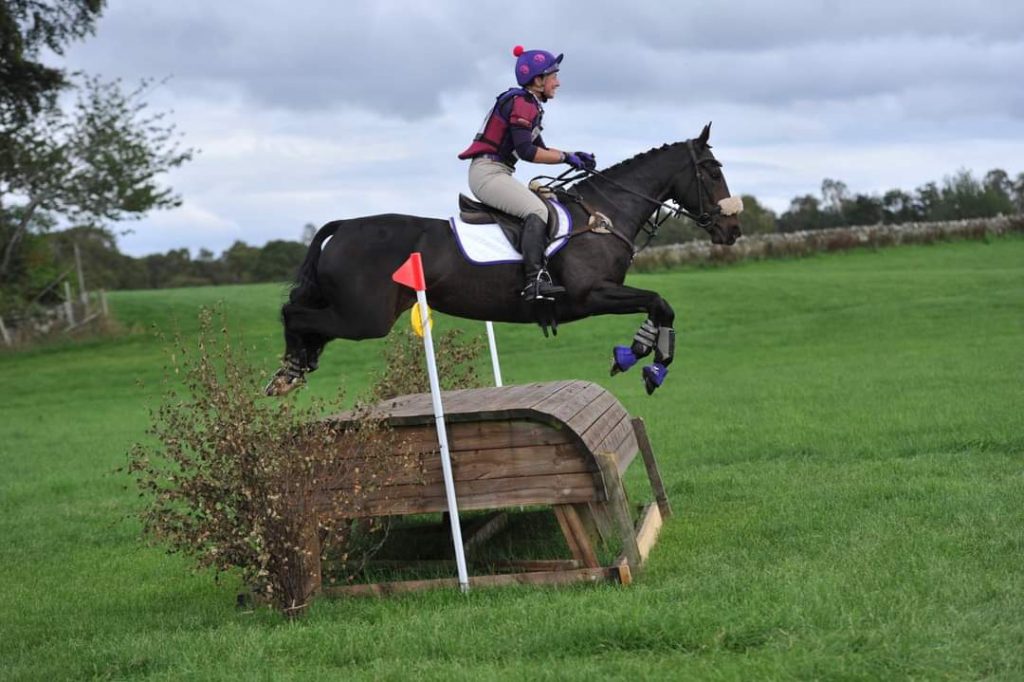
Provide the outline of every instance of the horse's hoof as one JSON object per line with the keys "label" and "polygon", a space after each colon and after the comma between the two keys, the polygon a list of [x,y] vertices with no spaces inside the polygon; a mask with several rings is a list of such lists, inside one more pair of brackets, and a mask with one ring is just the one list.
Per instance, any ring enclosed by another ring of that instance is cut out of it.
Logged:
{"label": "horse's hoof", "polygon": [[646,391],[648,395],[652,395],[657,388],[661,386],[667,374],[667,367],[657,362],[643,368],[643,375]]}
{"label": "horse's hoof", "polygon": [[279,370],[264,389],[267,396],[283,396],[305,383],[304,377],[291,375],[283,370]]}
{"label": "horse's hoof", "polygon": [[619,373],[624,372],[633,366],[639,360],[630,347],[622,346],[616,346],[613,350],[613,364],[609,375],[614,376]]}

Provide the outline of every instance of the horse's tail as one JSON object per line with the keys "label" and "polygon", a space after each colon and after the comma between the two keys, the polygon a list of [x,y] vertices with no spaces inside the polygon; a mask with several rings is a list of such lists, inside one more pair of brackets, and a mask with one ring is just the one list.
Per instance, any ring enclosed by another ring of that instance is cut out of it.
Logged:
{"label": "horse's tail", "polygon": [[320,307],[323,303],[317,278],[317,266],[324,242],[334,235],[339,225],[339,221],[333,221],[322,226],[314,237],[308,248],[305,258],[296,275],[296,281],[289,294],[289,302]]}

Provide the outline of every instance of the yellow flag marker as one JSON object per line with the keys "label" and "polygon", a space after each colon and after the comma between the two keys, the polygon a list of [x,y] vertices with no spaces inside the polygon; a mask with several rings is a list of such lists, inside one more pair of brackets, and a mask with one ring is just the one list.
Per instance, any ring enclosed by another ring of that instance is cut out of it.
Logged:
{"label": "yellow flag marker", "polygon": [[[423,326],[418,305],[412,307],[410,316],[411,326],[415,334],[423,339],[424,333]],[[433,325],[432,312],[428,306],[427,311],[427,320],[431,330]]]}

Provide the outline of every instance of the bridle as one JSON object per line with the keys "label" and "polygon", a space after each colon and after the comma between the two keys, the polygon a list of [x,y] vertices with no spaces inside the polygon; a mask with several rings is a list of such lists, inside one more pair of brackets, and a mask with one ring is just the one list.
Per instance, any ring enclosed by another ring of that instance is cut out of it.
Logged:
{"label": "bridle", "polygon": [[[687,140],[687,146],[694,170],[694,180],[697,184],[698,210],[696,215],[680,204],[671,204],[654,198],[625,186],[596,169],[570,169],[556,177],[548,176],[537,176],[533,180],[549,180],[546,186],[555,191],[559,191],[584,208],[588,213],[593,214],[576,189],[575,183],[590,176],[595,176],[619,190],[643,199],[657,207],[655,212],[639,227],[647,236],[643,245],[634,251],[640,251],[647,247],[656,236],[663,223],[670,218],[680,216],[691,219],[699,227],[710,233],[717,217],[722,211],[721,207],[715,202],[705,182],[702,164],[711,163],[722,166],[715,158],[698,159],[692,140]],[[588,186],[611,204],[615,203],[596,183]],[[712,206],[711,211],[706,210],[705,194]]]}

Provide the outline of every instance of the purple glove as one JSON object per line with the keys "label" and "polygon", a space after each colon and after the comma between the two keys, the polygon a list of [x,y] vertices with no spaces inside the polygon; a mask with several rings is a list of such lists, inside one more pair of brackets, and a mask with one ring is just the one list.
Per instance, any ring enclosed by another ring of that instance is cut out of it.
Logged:
{"label": "purple glove", "polygon": [[590,170],[596,168],[596,160],[593,154],[580,151],[576,151],[565,155],[565,162],[577,170]]}

